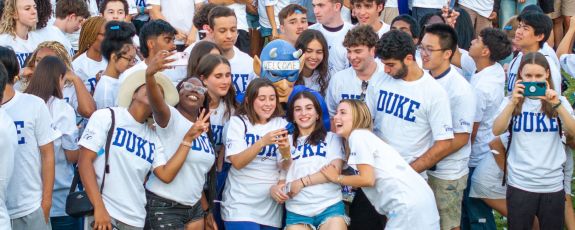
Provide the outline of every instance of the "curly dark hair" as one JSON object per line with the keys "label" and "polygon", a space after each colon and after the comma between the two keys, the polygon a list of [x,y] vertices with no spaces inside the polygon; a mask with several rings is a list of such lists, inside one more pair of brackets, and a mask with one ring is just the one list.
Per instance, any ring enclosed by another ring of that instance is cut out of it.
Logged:
{"label": "curly dark hair", "polygon": [[378,39],[378,36],[370,25],[359,25],[350,30],[346,35],[343,42],[344,47],[352,47],[357,46],[364,45],[370,48],[375,47]]}
{"label": "curly dark hair", "polygon": [[47,26],[47,24],[51,16],[52,12],[52,5],[49,0],[35,0],[36,7],[37,11],[38,21],[36,25],[36,29],[41,29]]}
{"label": "curly dark hair", "polygon": [[392,30],[382,35],[376,46],[376,56],[383,60],[393,59],[398,60],[403,60],[407,55],[411,55],[415,57],[416,48],[412,38],[405,32],[397,30]]}
{"label": "curly dark hair", "polygon": [[479,36],[485,46],[489,49],[490,53],[489,57],[491,61],[496,62],[501,60],[507,57],[511,54],[512,50],[512,43],[505,33],[500,30],[492,28],[486,28],[480,31]]}
{"label": "curly dark hair", "polygon": [[208,19],[208,15],[211,10],[212,9],[218,5],[211,3],[207,3],[202,5],[199,9],[197,9],[193,18],[193,22],[194,26],[199,30],[203,30],[202,29],[204,25],[209,25]]}

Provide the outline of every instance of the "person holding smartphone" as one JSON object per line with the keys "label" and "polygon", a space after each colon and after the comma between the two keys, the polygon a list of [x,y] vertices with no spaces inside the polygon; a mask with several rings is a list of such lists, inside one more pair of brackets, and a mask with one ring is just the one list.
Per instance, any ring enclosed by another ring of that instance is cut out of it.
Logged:
{"label": "person holding smartphone", "polygon": [[288,132],[285,128],[287,124],[286,120],[282,118],[283,112],[279,104],[279,98],[271,80],[256,77],[248,86],[243,103],[229,122],[225,147],[227,161],[232,165],[224,188],[222,204],[222,219],[224,220],[226,229],[242,230],[269,229],[279,229],[282,224],[282,208],[276,200],[284,200],[288,198],[276,185],[281,180],[285,178],[280,171],[287,169],[291,162],[290,145],[288,139]]}
{"label": "person holding smartphone", "polygon": [[[288,195],[292,198],[285,201],[287,210],[286,219],[287,230],[300,229],[311,226],[316,229],[346,229],[348,219],[345,214],[345,208],[342,199],[341,186],[328,180],[320,171],[324,166],[333,165],[340,171],[343,164],[343,145],[340,137],[334,133],[328,131],[321,120],[323,111],[320,106],[320,97],[316,97],[312,92],[305,90],[294,95],[288,103],[288,111],[287,118],[289,122],[293,122],[297,126],[290,137],[294,150],[292,154],[292,163],[286,177]],[[281,198],[275,201],[283,202]]]}
{"label": "person holding smartphone", "polygon": [[[494,122],[493,133],[497,136],[509,131],[509,140],[507,146],[507,160],[504,169],[505,176],[503,180],[508,184],[506,193],[509,229],[532,229],[534,216],[538,218],[540,229],[562,229],[564,221],[565,197],[563,187],[564,179],[563,164],[567,159],[562,141],[563,131],[570,136],[575,135],[575,120],[573,116],[573,111],[566,98],[562,96],[556,91],[550,76],[550,65],[545,56],[537,52],[532,52],[523,55],[518,71],[518,77],[511,96],[503,100],[498,116]],[[546,84],[546,90],[536,90],[536,92],[544,92],[544,94],[532,94],[528,97],[526,83],[541,82]]]}

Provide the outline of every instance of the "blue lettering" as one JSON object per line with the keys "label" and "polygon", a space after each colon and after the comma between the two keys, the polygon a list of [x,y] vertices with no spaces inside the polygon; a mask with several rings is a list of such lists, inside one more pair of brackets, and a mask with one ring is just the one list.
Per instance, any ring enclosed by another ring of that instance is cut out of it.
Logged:
{"label": "blue lettering", "polygon": [[137,151],[136,155],[138,156],[142,155],[141,156],[144,160],[146,157],[146,152],[144,148],[145,144],[149,141],[142,139],[144,138],[138,137],[137,136],[138,142],[137,147]]}
{"label": "blue lettering", "polygon": [[517,132],[521,130],[521,123],[522,117],[520,116],[514,116],[513,119],[514,124],[513,125],[513,132]]}
{"label": "blue lettering", "polygon": [[247,85],[247,81],[249,76],[249,74],[232,74],[232,81],[236,90],[237,93],[243,93],[245,90]]}
{"label": "blue lettering", "polygon": [[97,80],[96,82],[96,78],[89,78],[88,80],[90,87],[90,92],[94,92],[96,86]]}
{"label": "blue lettering", "polygon": [[551,120],[550,118],[550,131],[553,132],[557,132],[558,130],[558,125],[557,120],[556,118],[552,118]]}
{"label": "blue lettering", "polygon": [[25,67],[25,63],[26,59],[33,53],[16,53],[17,59],[19,63],[20,67],[20,68],[24,68]]}
{"label": "blue lettering", "polygon": [[155,144],[153,143],[149,143],[149,154],[147,159],[146,159],[150,164],[153,163],[154,157],[153,159],[153,155],[155,148]]}
{"label": "blue lettering", "polygon": [[212,139],[213,143],[217,146],[222,145],[223,126],[219,125],[211,125],[212,133]]}
{"label": "blue lettering", "polygon": [[[416,118],[414,115],[415,111],[420,108],[420,103],[402,95],[397,94],[383,90],[380,90],[376,108],[377,111],[386,113],[407,121],[415,122]],[[409,102],[409,106],[405,106],[408,104]],[[406,108],[408,110],[405,112]]]}
{"label": "blue lettering", "polygon": [[19,145],[26,144],[25,138],[23,137],[21,132],[24,127],[24,121],[14,121],[14,122],[16,129],[17,136],[19,137],[18,142]]}
{"label": "blue lettering", "polygon": [[[523,116],[526,118],[523,123],[525,133],[526,132],[532,132],[533,130],[533,117],[534,113],[527,112],[523,112]],[[525,120],[528,120],[530,124],[529,128],[528,125],[527,127],[528,122]],[[529,118],[526,117],[529,116]]]}
{"label": "blue lettering", "polygon": [[[513,90],[515,82],[516,74],[517,73],[509,73],[509,79],[507,89],[508,92],[511,92]],[[511,71],[511,66],[510,69]]]}
{"label": "blue lettering", "polygon": [[[128,135],[127,139],[126,148],[129,152],[133,153],[135,149],[135,144],[137,136],[135,135],[130,131],[128,131]],[[139,156],[141,155],[136,155]]]}
{"label": "blue lettering", "polygon": [[411,114],[416,111],[415,110],[415,109],[419,109],[420,105],[420,103],[415,101],[410,101],[410,105],[408,109],[408,111],[405,117],[405,120],[413,122],[415,122],[416,117]]}
{"label": "blue lettering", "polygon": [[127,132],[125,129],[121,128],[116,128],[116,137],[113,143],[113,145],[121,147],[124,146],[125,140],[125,139]]}
{"label": "blue lettering", "polygon": [[[536,121],[537,125],[536,132],[548,132],[548,130],[547,126],[544,121],[546,115],[542,113],[537,113],[537,116]],[[542,129],[541,127],[542,125]]]}

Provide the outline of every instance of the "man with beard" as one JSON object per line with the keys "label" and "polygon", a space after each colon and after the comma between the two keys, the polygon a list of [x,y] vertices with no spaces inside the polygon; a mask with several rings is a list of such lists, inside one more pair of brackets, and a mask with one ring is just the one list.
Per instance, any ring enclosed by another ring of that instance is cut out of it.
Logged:
{"label": "man with beard", "polygon": [[377,82],[370,84],[366,100],[374,120],[374,133],[399,152],[402,157],[409,163],[413,169],[426,178],[425,171],[435,166],[450,148],[453,137],[453,133],[450,103],[447,93],[439,83],[428,73],[419,68],[415,60],[415,54],[416,48],[411,37],[407,33],[396,30],[392,30],[382,36],[376,47],[376,54],[384,64],[385,72],[392,77],[383,77]]}

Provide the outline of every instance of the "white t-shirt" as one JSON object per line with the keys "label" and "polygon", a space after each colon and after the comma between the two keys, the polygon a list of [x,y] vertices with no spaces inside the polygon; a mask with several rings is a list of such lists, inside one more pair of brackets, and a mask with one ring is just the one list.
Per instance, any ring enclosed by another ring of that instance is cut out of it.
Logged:
{"label": "white t-shirt", "polygon": [[[169,78],[174,85],[175,86],[183,79],[186,77],[186,73],[187,71],[185,66],[177,66],[176,68],[172,69],[167,69],[161,72],[164,74]],[[139,70],[144,70],[148,67],[144,60],[135,65],[123,72],[119,77],[119,84],[120,84],[131,74]]]}
{"label": "white t-shirt", "polygon": [[480,15],[486,18],[488,18],[493,10],[494,1],[492,0],[460,0],[459,3],[460,4],[474,11]]}
{"label": "white t-shirt", "polygon": [[428,8],[440,9],[448,4],[448,0],[412,0],[412,5],[413,7]]}
{"label": "white t-shirt", "polygon": [[[562,93],[561,84],[562,76],[560,71],[560,67],[554,64],[555,63],[552,57],[548,55],[541,49],[538,52],[545,55],[550,67],[551,79],[553,83],[554,87],[557,92]],[[523,54],[524,53],[519,53],[510,63],[508,72],[507,95],[511,95],[512,91],[514,87],[516,78]],[[557,56],[554,53],[553,56]]]}
{"label": "white t-shirt", "polygon": [[0,228],[9,230],[11,225],[10,218],[6,205],[8,188],[9,182],[12,176],[14,164],[15,152],[18,147],[16,134],[16,129],[13,121],[4,109],[5,108],[0,107],[0,146],[2,146],[2,150],[0,156],[0,161],[3,165],[0,168],[0,224]]}
{"label": "white t-shirt", "polygon": [[[564,146],[561,141],[557,118],[548,118],[541,110],[541,103],[539,99],[534,100],[526,97],[523,104],[521,115],[512,118],[513,123],[512,138],[507,157],[507,165],[508,175],[507,180],[509,185],[526,191],[537,193],[547,193],[561,191],[563,190],[563,164],[566,160],[566,156]],[[560,99],[564,108],[572,115],[573,110],[566,98],[562,96]],[[509,102],[509,98],[504,98],[498,112],[501,113],[505,107]]]}
{"label": "white t-shirt", "polygon": [[96,75],[101,71],[105,70],[107,66],[108,62],[103,58],[99,62],[91,59],[87,56],[87,52],[85,52],[72,61],[72,65],[74,69],[75,74],[79,76],[83,81],[86,87],[89,92],[94,92],[96,85]]}
{"label": "white t-shirt", "polygon": [[[446,91],[449,97],[452,120],[453,133],[465,133],[472,134],[474,115],[475,115],[476,101],[473,90],[469,82],[454,69],[450,69],[448,74],[436,80]],[[471,151],[471,144],[469,138],[467,143],[457,151],[449,155],[437,163],[435,171],[428,170],[428,174],[444,180],[455,180],[465,175],[469,172],[468,163]]]}
{"label": "white t-shirt", "polygon": [[[357,77],[356,71],[351,67],[338,72],[331,78],[327,89],[325,98],[329,113],[330,117],[334,116],[338,105],[341,100],[346,99],[361,99],[361,94],[364,93],[364,98],[367,98],[367,94],[368,92],[367,88],[362,92],[362,87],[363,81]],[[377,66],[375,71],[372,75],[368,81],[368,86],[375,83],[380,81],[381,78],[385,78],[389,77],[384,72],[384,68],[383,64],[379,61],[374,61]]]}
{"label": "white t-shirt", "polygon": [[305,87],[316,91],[322,93],[320,90],[321,90],[321,86],[319,84],[318,80],[320,76],[319,72],[316,70],[315,69],[310,77],[301,77],[303,78]]}
{"label": "white t-shirt", "polygon": [[382,26],[377,32],[378,38],[381,38],[384,33],[388,32],[391,28],[391,26],[382,21],[381,20]]}
{"label": "white t-shirt", "polygon": [[247,54],[241,51],[236,47],[234,45],[234,57],[228,60],[230,62],[232,77],[232,83],[235,88],[236,93],[244,93],[250,81],[255,78],[255,75],[253,67],[253,58]]}
{"label": "white t-shirt", "polygon": [[65,209],[66,200],[74,175],[74,166],[67,161],[65,150],[78,150],[79,146],[77,145],[78,135],[78,128],[76,125],[76,119],[74,109],[63,99],[51,97],[47,104],[49,110],[52,116],[54,127],[61,137],[55,140],[54,140],[55,166],[55,176],[54,187],[52,197],[52,205],[50,217],[67,216]]}
{"label": "white t-shirt", "polygon": [[[345,23],[352,24],[351,15],[351,10],[347,7],[342,5],[340,14],[342,19]],[[309,10],[313,11],[313,9],[311,9]]]}
{"label": "white t-shirt", "polygon": [[37,33],[39,37],[48,38],[45,40],[52,41],[56,41],[63,45],[68,52],[71,58],[75,53],[76,52],[72,48],[71,42],[68,39],[63,31],[62,31],[57,27],[53,25],[49,25],[44,28],[31,32],[32,33]]}
{"label": "white t-shirt", "polygon": [[428,150],[434,143],[434,141],[452,139],[453,137],[453,131],[449,97],[441,85],[426,72],[420,79],[413,81],[407,81],[394,79],[390,77],[384,77],[378,82],[369,86],[366,101],[374,120],[374,133],[399,152],[406,162],[411,163]]}
{"label": "white t-shirt", "polygon": [[[238,170],[231,166],[223,193],[222,208],[222,219],[225,221],[244,221],[253,222],[278,228],[281,226],[282,208],[276,201],[272,199],[268,190],[280,180],[280,169],[278,165],[281,160],[281,155],[276,144],[265,146],[252,161],[243,168]],[[246,116],[242,116],[245,126],[241,119],[237,116],[233,116],[230,120],[227,132],[226,147],[226,158],[230,156],[238,154],[246,149],[262,137],[269,132],[285,127],[287,123],[285,119],[277,117],[272,119],[267,124],[251,124]]]}
{"label": "white t-shirt", "polygon": [[[194,140],[184,163],[172,182],[168,183],[164,183],[152,173],[146,185],[146,189],[159,196],[186,205],[193,206],[200,200],[206,179],[206,175],[214,163],[215,159],[215,155],[206,132]],[[164,159],[170,159],[175,154],[188,130],[192,127],[193,123],[183,116],[178,110],[169,105],[170,111],[170,119],[166,127],[163,128],[156,124],[156,130],[165,148]]]}
{"label": "white t-shirt", "polygon": [[[497,111],[504,97],[504,90],[502,90],[505,86],[505,73],[503,68],[498,62],[473,75],[470,82],[475,93],[476,103],[475,113],[473,122],[478,122],[479,126],[477,132],[474,143],[472,145],[471,154],[469,162],[469,167],[477,167],[486,154],[491,154],[490,150],[489,143],[495,138],[492,131],[493,122],[498,115]],[[475,65],[473,61],[470,62],[473,63],[473,72],[475,72]],[[462,67],[464,62],[462,58]]]}
{"label": "white t-shirt", "polygon": [[570,75],[575,78],[575,54],[565,54],[561,56],[561,63],[560,61],[561,66],[565,72],[566,72]]}
{"label": "white t-shirt", "polygon": [[350,152],[348,164],[356,170],[358,170],[358,165],[371,165],[374,169],[375,183],[374,187],[361,187],[365,194],[377,211],[379,213],[387,216],[388,220],[386,228],[395,229],[403,229],[407,226],[413,229],[439,229],[439,215],[436,206],[434,196],[432,191],[424,179],[417,174],[403,159],[397,151],[380,139],[369,130],[353,130],[349,137],[349,144]]}
{"label": "white t-shirt", "polygon": [[385,2],[385,6],[383,7],[388,8],[398,8],[398,0],[386,0]]}
{"label": "white t-shirt", "polygon": [[288,0],[264,0],[262,1],[258,1],[258,6],[259,22],[261,27],[267,28],[271,28],[271,23],[270,25],[269,19],[266,12],[266,6],[273,6],[274,9],[275,21],[278,30],[280,25],[278,15],[281,10],[291,2]]}
{"label": "white t-shirt", "polygon": [[10,180],[7,196],[7,207],[11,218],[13,219],[25,216],[40,208],[42,197],[42,179],[41,172],[42,164],[39,146],[43,146],[52,142],[58,137],[58,133],[54,130],[51,115],[44,101],[38,97],[33,95],[16,92],[13,98],[2,106],[15,123],[18,145],[14,161],[14,168],[13,175],[18,178]]}
{"label": "white t-shirt", "polygon": [[344,23],[343,28],[336,32],[331,32],[325,29],[325,27],[319,23],[309,26],[309,29],[314,29],[319,31],[323,34],[327,41],[328,45],[329,56],[328,61],[328,70],[332,76],[336,73],[351,66],[347,58],[347,51],[343,44],[344,39],[347,32],[353,28],[353,25],[349,23]]}
{"label": "white t-shirt", "polygon": [[43,41],[41,37],[39,37],[37,33],[29,32],[27,40],[21,39],[20,37],[9,34],[0,34],[0,46],[11,47],[15,53],[17,58],[21,69],[25,66],[25,62],[28,57],[33,53],[38,45]]}
{"label": "white t-shirt", "polygon": [[[153,168],[165,164],[164,149],[155,131],[148,127],[147,123],[140,123],[135,120],[126,108],[113,108],[115,115],[115,126],[113,136],[111,140],[109,156],[109,173],[107,174],[102,196],[106,209],[112,218],[135,227],[144,227],[146,214],[145,206],[146,202],[144,183],[146,176]],[[98,156],[93,162],[98,186],[101,185],[105,163],[105,149],[107,134],[111,124],[111,114],[109,109],[102,109],[94,112],[87,125],[78,144],[91,151],[96,152]]]}
{"label": "white t-shirt", "polygon": [[540,52],[545,55],[553,61],[553,64],[554,62],[556,66],[560,67],[560,63],[556,53],[554,49],[546,42],[543,45],[543,46],[539,52]]}
{"label": "white t-shirt", "polygon": [[[221,148],[225,142],[224,128],[230,119],[225,117],[226,106],[222,98],[219,103],[218,107],[210,113],[210,126],[212,138],[211,143],[215,146],[212,146],[217,153]],[[234,111],[229,112],[229,116],[233,115]]]}
{"label": "white t-shirt", "polygon": [[[236,3],[234,3],[229,5],[226,7],[233,9],[237,19],[237,29],[240,30],[248,31],[249,27],[247,21],[246,4]],[[279,28],[279,21],[276,15],[276,22]]]}
{"label": "white t-shirt", "polygon": [[177,29],[182,31],[187,34],[190,32],[193,25],[193,18],[195,10],[195,4],[201,3],[205,2],[202,0],[147,0],[147,4],[152,5],[160,5],[162,14],[165,18],[168,23]]}
{"label": "white t-shirt", "polygon": [[[324,140],[318,145],[313,145],[305,143],[308,136],[299,137],[297,141],[297,147],[292,146],[291,155],[293,160],[287,173],[286,182],[293,182],[298,180],[303,177],[317,173],[326,165],[330,164],[334,160],[343,158],[344,154],[343,145],[340,137],[333,133],[328,132]],[[297,214],[310,217],[317,216],[331,206],[341,201],[342,197],[341,186],[335,183],[328,182],[305,187],[293,198],[286,201],[286,209]]]}
{"label": "white t-shirt", "polygon": [[109,107],[113,107],[117,105],[116,101],[118,92],[120,85],[119,79],[111,77],[106,75],[102,75],[96,86],[93,96],[96,103],[97,109],[100,109]]}

